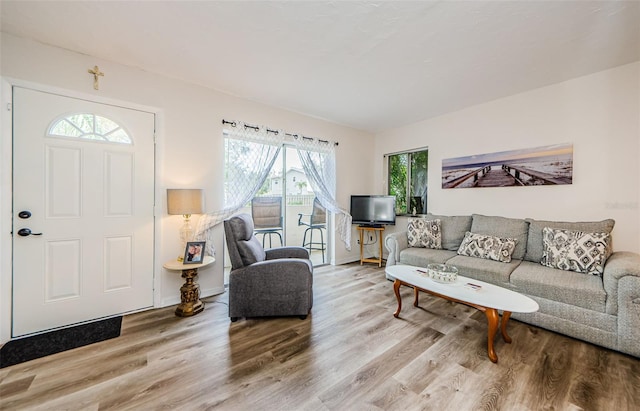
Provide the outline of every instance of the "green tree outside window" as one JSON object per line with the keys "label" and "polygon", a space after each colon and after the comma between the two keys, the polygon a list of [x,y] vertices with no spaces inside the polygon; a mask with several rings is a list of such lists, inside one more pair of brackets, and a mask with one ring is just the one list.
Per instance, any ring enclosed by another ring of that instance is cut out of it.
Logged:
{"label": "green tree outside window", "polygon": [[388,194],[396,197],[396,214],[400,215],[413,213],[422,214],[427,212],[428,150],[388,155]]}

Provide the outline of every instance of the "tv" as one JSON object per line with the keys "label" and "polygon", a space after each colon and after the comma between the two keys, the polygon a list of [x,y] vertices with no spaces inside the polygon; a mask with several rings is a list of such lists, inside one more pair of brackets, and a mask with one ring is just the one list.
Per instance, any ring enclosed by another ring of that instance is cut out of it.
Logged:
{"label": "tv", "polygon": [[380,195],[352,195],[351,200],[350,213],[352,217],[352,223],[367,226],[395,225],[396,216],[395,209],[396,196]]}

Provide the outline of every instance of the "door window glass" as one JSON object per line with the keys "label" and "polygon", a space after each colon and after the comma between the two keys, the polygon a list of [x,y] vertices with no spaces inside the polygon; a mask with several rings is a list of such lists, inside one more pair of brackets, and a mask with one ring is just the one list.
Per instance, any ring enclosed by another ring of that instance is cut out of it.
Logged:
{"label": "door window glass", "polygon": [[59,137],[74,138],[123,144],[132,144],[132,140],[124,128],[112,120],[92,113],[77,113],[55,120],[49,128],[47,136],[52,137]]}

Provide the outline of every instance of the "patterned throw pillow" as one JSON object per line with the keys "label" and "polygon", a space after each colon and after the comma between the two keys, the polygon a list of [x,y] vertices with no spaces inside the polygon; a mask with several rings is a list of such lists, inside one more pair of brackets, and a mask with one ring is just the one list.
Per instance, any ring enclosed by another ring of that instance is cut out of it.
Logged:
{"label": "patterned throw pillow", "polygon": [[599,275],[603,274],[605,262],[611,254],[610,243],[611,237],[609,233],[602,232],[596,233],[587,233],[579,231],[556,229],[544,227],[542,232],[543,234],[543,256],[540,264],[549,267],[569,271],[574,271],[588,274]]}
{"label": "patterned throw pillow", "polygon": [[465,236],[458,250],[458,254],[473,257],[488,259],[506,263],[510,262],[518,240],[511,238],[503,238],[466,232]]}
{"label": "patterned throw pillow", "polygon": [[427,220],[423,218],[408,218],[408,243],[410,247],[416,247],[436,249],[442,249],[441,222],[439,219],[431,220]]}

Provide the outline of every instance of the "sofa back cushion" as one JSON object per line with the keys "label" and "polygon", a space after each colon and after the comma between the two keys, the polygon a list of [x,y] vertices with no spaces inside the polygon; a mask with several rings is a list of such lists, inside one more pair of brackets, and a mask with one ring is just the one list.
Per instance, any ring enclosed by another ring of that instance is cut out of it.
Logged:
{"label": "sofa back cushion", "polygon": [[522,260],[525,255],[527,248],[528,229],[529,223],[523,219],[518,219],[493,216],[486,216],[477,214],[473,214],[473,220],[470,232],[477,234],[481,234],[504,238],[509,238],[517,240],[512,256],[513,259]]}
{"label": "sofa back cushion", "polygon": [[529,224],[528,238],[527,243],[527,250],[524,259],[531,262],[540,263],[543,255],[543,228],[548,227],[554,229],[560,229],[578,231],[590,233],[611,233],[616,222],[612,219],[603,220],[598,222],[563,222],[526,219]]}
{"label": "sofa back cushion", "polygon": [[446,250],[453,251],[457,251],[465,236],[465,233],[470,230],[472,221],[472,216],[449,216],[428,214],[424,218],[428,220],[440,219],[441,235],[441,247]]}

